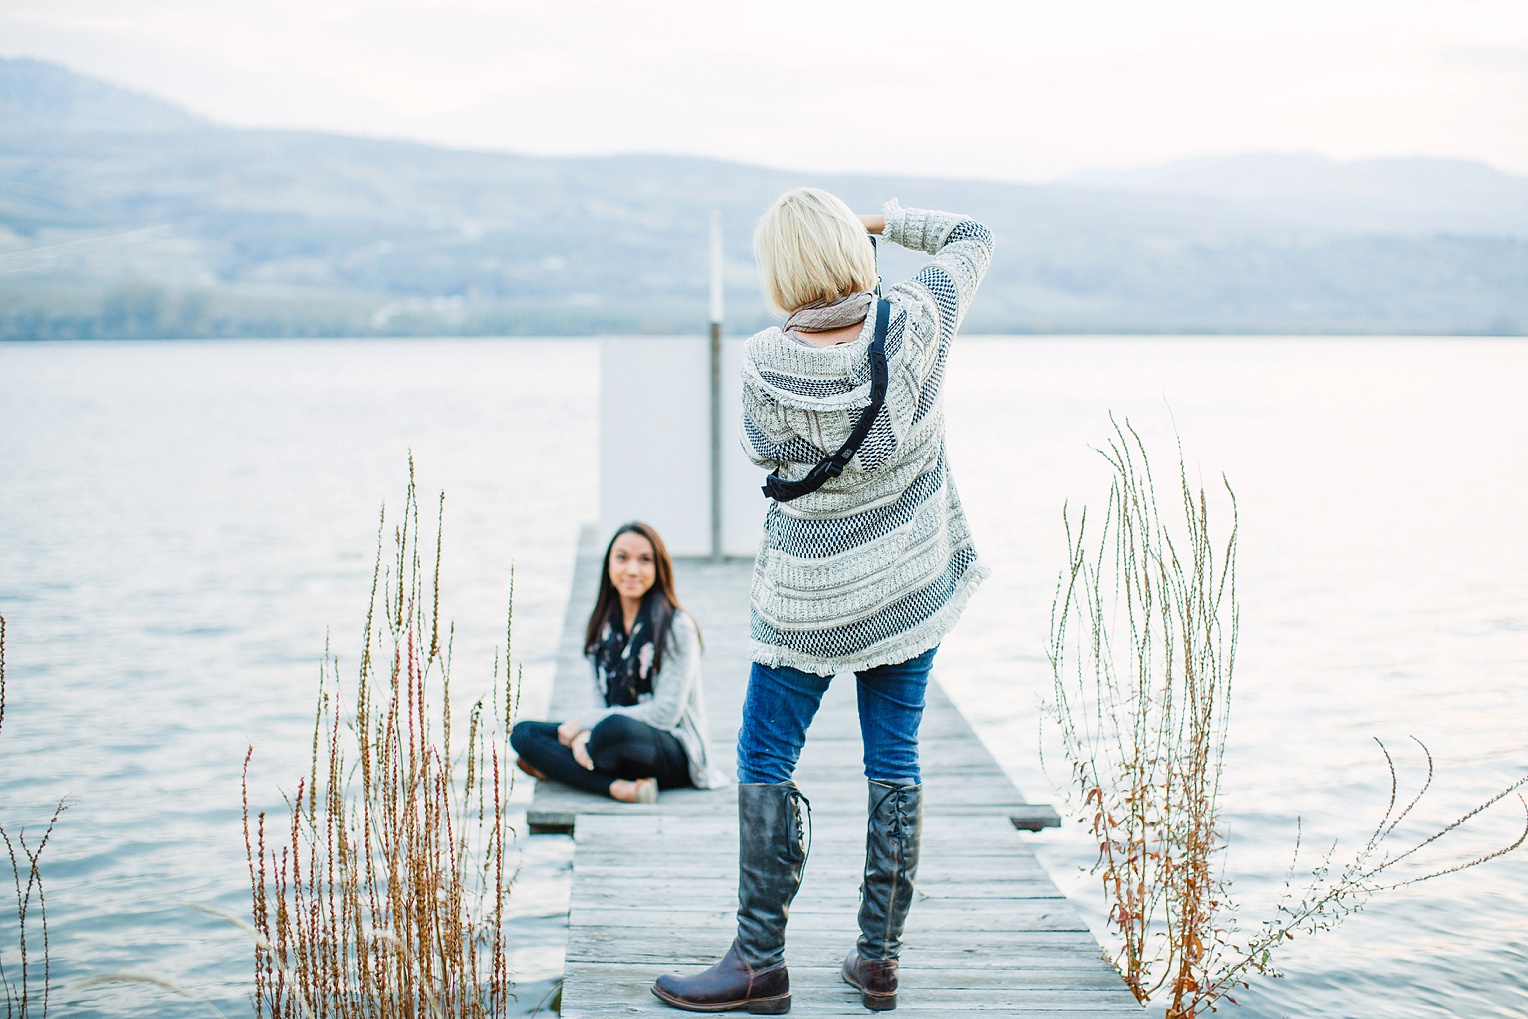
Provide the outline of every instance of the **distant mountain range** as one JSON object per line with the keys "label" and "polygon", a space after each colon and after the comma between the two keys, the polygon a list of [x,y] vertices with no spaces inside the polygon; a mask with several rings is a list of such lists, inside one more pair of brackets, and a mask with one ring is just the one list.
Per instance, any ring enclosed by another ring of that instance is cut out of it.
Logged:
{"label": "distant mountain range", "polygon": [[[704,159],[654,155],[540,158],[317,133],[243,130],[215,125],[179,108],[36,60],[0,60],[0,339],[403,334],[557,334],[702,331],[706,312],[706,232],[710,209],[721,208],[727,228],[728,331],[748,331],[767,321],[748,246],[752,224],[775,193],[804,182],[828,187],[859,208],[877,209],[885,198],[967,212],[990,224],[998,240],[997,258],[966,329],[983,332],[1528,333],[1528,180],[1473,163],[1424,158],[1341,163],[1306,155],[1253,155],[1189,161],[1151,170],[1089,173],[1042,185],[882,176],[797,173]],[[917,260],[894,250],[883,261],[888,279],[911,273]]]}

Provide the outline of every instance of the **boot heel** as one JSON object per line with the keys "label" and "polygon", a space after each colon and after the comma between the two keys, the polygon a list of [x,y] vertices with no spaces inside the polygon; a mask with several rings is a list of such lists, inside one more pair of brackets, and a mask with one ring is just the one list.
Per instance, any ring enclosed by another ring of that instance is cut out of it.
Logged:
{"label": "boot heel", "polygon": [[880,994],[862,990],[861,996],[864,1007],[874,1011],[882,1011],[893,1010],[897,1007],[896,1002],[896,992]]}
{"label": "boot heel", "polygon": [[769,1015],[774,1015],[787,1013],[791,1006],[791,998],[789,994],[769,998],[752,1000],[747,1003],[746,1008],[749,1013]]}

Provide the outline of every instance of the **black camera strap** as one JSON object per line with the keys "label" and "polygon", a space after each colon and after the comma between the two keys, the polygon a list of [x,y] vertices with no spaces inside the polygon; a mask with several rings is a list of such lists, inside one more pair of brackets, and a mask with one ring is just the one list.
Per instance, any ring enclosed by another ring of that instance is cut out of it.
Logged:
{"label": "black camera strap", "polygon": [[778,502],[786,502],[818,490],[829,480],[840,476],[859,449],[884,404],[888,382],[888,371],[884,350],[891,305],[884,298],[878,298],[873,338],[868,351],[872,374],[870,401],[843,445],[831,456],[821,461],[801,480],[792,482],[784,480],[772,473],[767,478],[762,490],[766,496]]}

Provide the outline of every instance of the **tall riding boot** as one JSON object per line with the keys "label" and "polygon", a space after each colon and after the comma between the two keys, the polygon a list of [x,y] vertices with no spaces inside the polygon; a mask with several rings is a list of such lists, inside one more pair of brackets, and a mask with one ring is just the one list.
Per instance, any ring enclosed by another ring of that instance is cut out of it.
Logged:
{"label": "tall riding boot", "polygon": [[888,1010],[896,1008],[897,972],[903,930],[913,896],[921,842],[922,785],[898,786],[871,780],[870,785],[865,868],[859,917],[861,935],[842,966],[843,979],[860,990],[863,1005],[872,1010]]}
{"label": "tall riding boot", "polygon": [[778,784],[739,784],[738,789],[739,819],[739,900],[737,936],[723,960],[710,968],[690,977],[667,975],[658,978],[651,990],[660,1000],[681,1009],[706,1012],[745,1009],[752,1013],[779,1014],[790,1009],[789,981],[783,953],[788,910],[801,882],[806,853],[807,802],[793,782]]}

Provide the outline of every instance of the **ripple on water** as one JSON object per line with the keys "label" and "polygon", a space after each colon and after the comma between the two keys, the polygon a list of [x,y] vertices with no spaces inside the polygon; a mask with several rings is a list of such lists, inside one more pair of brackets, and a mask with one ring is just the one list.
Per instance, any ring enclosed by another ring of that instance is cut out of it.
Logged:
{"label": "ripple on water", "polygon": [[[484,687],[501,633],[510,564],[516,565],[516,654],[527,666],[526,717],[545,709],[579,522],[596,515],[597,351],[587,340],[0,345],[0,611],[8,617],[8,705],[0,747],[0,819],[35,827],[65,793],[72,804],[47,855],[60,1014],[201,1016],[205,1008],[142,986],[71,992],[75,980],[125,970],[170,978],[234,1015],[249,1014],[250,950],[239,931],[182,903],[248,910],[238,779],[246,747],[254,746],[252,808],[275,811],[306,763],[317,664],[327,638],[347,673],[354,665],[381,500],[396,506],[412,449],[423,492],[447,490],[445,604],[457,624],[456,691],[464,699]],[[996,571],[940,654],[940,677],[1022,788],[1037,800],[1052,794],[1036,750],[1050,602],[1063,551],[1060,507],[1102,500],[1107,410],[1129,415],[1157,451],[1169,450],[1174,419],[1197,478],[1231,477],[1241,503],[1242,640],[1225,794],[1230,870],[1250,921],[1278,897],[1299,816],[1311,845],[1362,839],[1389,789],[1373,735],[1400,749],[1416,734],[1435,752],[1440,773],[1422,820],[1440,824],[1528,767],[1522,724],[1528,699],[1528,530],[1519,525],[1528,483],[1518,385],[1528,372],[1528,346],[1487,340],[962,339],[947,379],[951,461],[981,549]],[[1384,897],[1331,933],[1287,945],[1284,980],[1256,983],[1241,1015],[1522,1017],[1528,1008],[1528,864],[1521,856]],[[510,899],[512,956],[525,1013],[548,994],[561,967],[572,840],[521,839],[522,865]],[[1104,918],[1085,838],[1072,826],[1031,840],[1060,885],[1099,932]],[[1449,851],[1465,854],[1515,829],[1504,815]]]}

